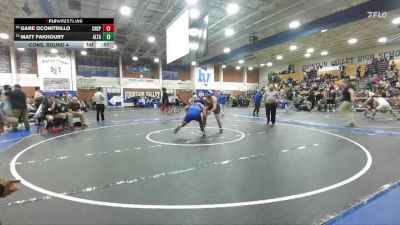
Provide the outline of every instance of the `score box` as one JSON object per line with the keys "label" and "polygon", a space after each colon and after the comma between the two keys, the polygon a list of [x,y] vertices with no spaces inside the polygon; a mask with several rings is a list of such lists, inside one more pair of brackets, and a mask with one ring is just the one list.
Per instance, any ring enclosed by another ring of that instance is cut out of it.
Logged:
{"label": "score box", "polygon": [[114,41],[115,35],[115,33],[113,32],[103,32],[103,39],[101,40],[106,41]]}
{"label": "score box", "polygon": [[110,48],[114,47],[114,42],[112,41],[96,41],[96,48]]}
{"label": "score box", "polygon": [[103,32],[114,32],[114,24],[103,24]]}

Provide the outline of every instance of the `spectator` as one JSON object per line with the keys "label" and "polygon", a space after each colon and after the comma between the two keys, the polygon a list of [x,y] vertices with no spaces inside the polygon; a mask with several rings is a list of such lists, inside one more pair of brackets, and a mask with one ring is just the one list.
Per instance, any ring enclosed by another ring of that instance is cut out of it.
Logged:
{"label": "spectator", "polygon": [[361,66],[358,66],[356,72],[356,76],[359,81],[361,78]]}
{"label": "spectator", "polygon": [[221,112],[221,116],[224,116],[225,104],[225,96],[221,91],[218,96],[218,103],[220,106]]}
{"label": "spectator", "polygon": [[395,71],[396,65],[394,61],[395,60],[393,60],[389,67],[389,70],[393,72]]}
{"label": "spectator", "polygon": [[370,73],[370,70],[368,66],[367,65],[364,73],[364,78],[368,78]]}
{"label": "spectator", "polygon": [[87,127],[86,122],[85,124],[84,114],[81,110],[81,106],[78,98],[77,97],[73,97],[68,103],[67,105],[67,109],[68,123],[69,127],[73,127],[73,118],[75,117],[80,117],[81,127]]}
{"label": "spectator", "polygon": [[10,86],[8,85],[4,85],[3,87],[3,91],[1,97],[2,105],[4,114],[7,116],[11,116],[12,115],[11,110],[11,106],[10,102],[6,96],[6,92],[8,92],[12,90]]}
{"label": "spectator", "polygon": [[43,101],[45,97],[43,94],[43,93],[40,89],[40,87],[35,87],[35,91],[33,99],[34,99],[34,104],[35,108],[38,108],[39,106]]}
{"label": "spectator", "polygon": [[101,118],[103,122],[105,120],[104,115],[105,106],[104,102],[106,101],[106,97],[105,96],[102,92],[102,88],[100,86],[98,89],[97,87],[97,91],[94,95],[92,99],[93,101],[96,105],[96,112],[97,110],[96,118],[98,122],[99,120],[99,114],[101,114]]}
{"label": "spectator", "polygon": [[253,116],[257,116],[258,118],[259,114],[259,111],[262,99],[262,96],[260,92],[258,91],[257,91],[254,97],[255,107],[253,112]]}
{"label": "spectator", "polygon": [[[66,120],[68,119],[68,115],[65,112],[65,110],[59,99],[57,99],[53,96],[52,96],[47,99],[44,99],[42,104],[42,109],[47,121],[48,122],[52,122],[56,119],[62,120]],[[72,128],[72,126],[69,127]]]}
{"label": "spectator", "polygon": [[168,93],[166,92],[166,88],[163,87],[162,90],[161,107],[160,108],[163,115],[165,111],[168,115],[170,115],[169,109],[170,111],[169,100]]}
{"label": "spectator", "polygon": [[[16,84],[13,91],[9,91],[5,93],[5,94],[10,102],[11,106],[11,108],[12,116],[18,119],[18,121],[23,121],[25,126],[25,130],[30,130],[30,127],[28,119],[28,113],[26,99],[26,94],[22,91],[21,90],[21,86],[18,84]],[[18,129],[18,123],[13,123],[12,126],[12,130],[15,131]]]}

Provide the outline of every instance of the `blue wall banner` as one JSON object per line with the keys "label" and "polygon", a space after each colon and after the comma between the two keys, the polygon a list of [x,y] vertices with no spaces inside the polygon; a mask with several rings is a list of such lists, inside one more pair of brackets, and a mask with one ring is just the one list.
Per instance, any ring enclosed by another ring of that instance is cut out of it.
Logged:
{"label": "blue wall banner", "polygon": [[122,106],[122,98],[120,93],[107,93],[107,105],[110,106]]}
{"label": "blue wall banner", "polygon": [[200,98],[204,97],[206,92],[210,92],[212,96],[215,96],[215,90],[207,89],[196,89],[196,96]]}

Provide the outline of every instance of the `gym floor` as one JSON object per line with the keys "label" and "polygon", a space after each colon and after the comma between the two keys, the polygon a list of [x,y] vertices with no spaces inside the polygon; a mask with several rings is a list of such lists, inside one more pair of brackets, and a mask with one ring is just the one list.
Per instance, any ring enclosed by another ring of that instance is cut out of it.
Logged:
{"label": "gym floor", "polygon": [[[400,121],[395,121],[387,114],[378,114],[373,122],[365,118],[362,113],[356,113],[356,128],[347,128],[339,113],[279,112],[276,126],[272,128],[265,125],[265,116],[252,117],[252,108],[238,109],[228,107],[223,118],[224,134],[219,134],[214,116],[209,117],[205,137],[200,136],[198,123],[192,123],[175,134],[171,133],[183,117],[183,113],[164,116],[154,109],[106,111],[106,122],[95,122],[93,111],[87,114],[88,128],[63,133],[35,135],[27,137],[2,153],[0,169],[4,176],[22,179],[20,191],[0,201],[0,217],[3,224],[310,224],[317,224],[348,208],[384,185],[398,181],[400,157]],[[259,115],[265,115],[263,108]]]}

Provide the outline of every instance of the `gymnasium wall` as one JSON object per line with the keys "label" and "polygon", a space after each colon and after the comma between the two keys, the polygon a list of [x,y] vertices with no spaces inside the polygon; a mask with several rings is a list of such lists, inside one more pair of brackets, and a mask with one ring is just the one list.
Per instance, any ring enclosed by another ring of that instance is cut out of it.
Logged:
{"label": "gymnasium wall", "polygon": [[286,70],[289,64],[294,64],[296,71],[301,71],[303,67],[308,68],[321,65],[325,67],[334,65],[338,64],[351,65],[367,64],[374,57],[379,59],[380,58],[388,57],[391,55],[396,59],[400,59],[400,44],[396,43],[398,44],[386,45],[383,44],[374,48],[370,48],[366,49],[350,51],[338,54],[323,56],[320,55],[319,50],[315,51],[310,58],[301,60],[295,62],[291,62],[285,61],[285,57],[280,64],[275,64],[271,67],[264,67],[260,69],[260,81],[266,80],[268,73],[273,72],[280,72]]}

